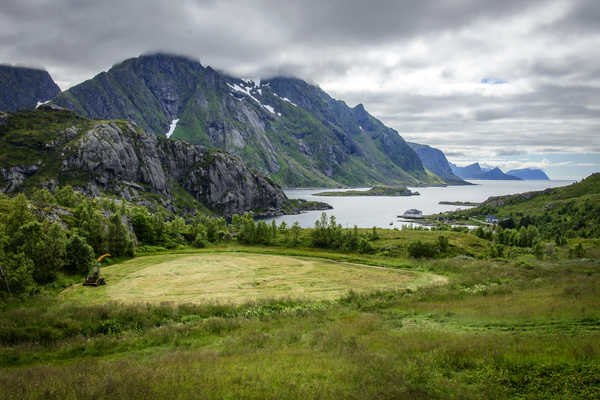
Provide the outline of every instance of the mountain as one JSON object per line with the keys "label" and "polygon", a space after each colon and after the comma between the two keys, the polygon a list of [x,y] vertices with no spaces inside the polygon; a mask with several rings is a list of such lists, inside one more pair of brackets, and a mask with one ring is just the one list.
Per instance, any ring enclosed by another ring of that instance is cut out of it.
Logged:
{"label": "mountain", "polygon": [[454,164],[450,163],[450,167],[455,174],[464,179],[491,180],[521,180],[521,178],[514,176],[506,174],[500,169],[498,167],[482,169],[479,163],[474,163],[464,167],[459,167]]}
{"label": "mountain", "polygon": [[505,174],[502,170],[497,167],[494,168],[488,171],[486,171],[474,178],[472,179],[491,180],[522,180],[519,178],[511,175]]}
{"label": "mountain", "polygon": [[362,105],[351,108],[342,101],[336,100],[319,88],[299,79],[279,77],[257,82],[232,77],[187,58],[163,54],[152,54],[129,59],[60,94],[53,102],[92,119],[108,119],[113,118],[134,120],[142,129],[157,135],[184,139],[190,143],[221,149],[239,156],[250,166],[260,171],[278,183],[287,186],[330,186],[349,185],[443,183],[441,179],[426,172],[420,159],[396,131],[386,126],[368,113]]}
{"label": "mountain", "polygon": [[526,168],[524,169],[517,169],[508,171],[507,174],[510,175],[515,176],[523,180],[551,180],[544,171],[540,169],[534,168]]}
{"label": "mountain", "polygon": [[453,173],[448,161],[443,152],[438,149],[426,145],[410,142],[406,142],[417,154],[421,160],[425,168],[440,177],[448,184],[461,185],[470,184]]}
{"label": "mountain", "polygon": [[58,185],[70,184],[78,190],[91,195],[109,194],[118,196],[137,203],[147,205],[160,205],[172,210],[208,209],[217,214],[227,216],[252,210],[264,215],[282,214],[294,208],[279,186],[245,166],[239,158],[221,151],[145,133],[132,122],[112,120],[96,121],[90,120],[54,105],[45,105],[36,110],[0,114],[0,192],[11,192],[42,187],[54,188]]}
{"label": "mountain", "polygon": [[10,112],[25,109],[33,109],[39,102],[43,102],[51,99],[57,96],[60,92],[59,88],[52,79],[47,71],[20,67],[16,67],[4,65],[0,65],[0,111],[6,111]]}

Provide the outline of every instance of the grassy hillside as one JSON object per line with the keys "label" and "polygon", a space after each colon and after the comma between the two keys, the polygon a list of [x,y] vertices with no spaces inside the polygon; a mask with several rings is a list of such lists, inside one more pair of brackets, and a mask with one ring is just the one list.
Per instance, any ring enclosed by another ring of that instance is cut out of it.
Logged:
{"label": "grassy hillside", "polygon": [[480,217],[490,214],[496,215],[501,219],[512,221],[512,227],[516,227],[534,225],[547,238],[554,238],[558,236],[574,237],[578,236],[600,238],[600,172],[589,176],[581,181],[568,186],[527,193],[491,198],[478,207],[449,214],[453,218],[464,219],[474,217]]}

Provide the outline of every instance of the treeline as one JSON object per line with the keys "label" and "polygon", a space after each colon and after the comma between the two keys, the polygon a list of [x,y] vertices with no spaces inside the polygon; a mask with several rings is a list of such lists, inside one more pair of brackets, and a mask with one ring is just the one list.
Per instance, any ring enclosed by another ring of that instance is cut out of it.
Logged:
{"label": "treeline", "polygon": [[273,220],[269,225],[264,221],[255,221],[252,214],[234,215],[229,224],[224,218],[198,215],[186,219],[168,212],[160,207],[152,211],[145,207],[133,205],[126,202],[100,198],[91,199],[74,190],[69,186],[64,186],[52,193],[46,189],[36,190],[28,199],[23,193],[11,198],[5,195],[0,196],[0,297],[9,294],[15,295],[36,293],[42,285],[54,282],[61,274],[84,276],[94,267],[96,258],[105,253],[109,253],[114,257],[128,257],[157,251],[191,246],[202,248],[217,243],[235,240],[243,244],[282,245],[293,247],[300,245],[304,246],[370,253],[374,251],[371,241],[378,238],[376,228],[369,234],[360,234],[358,228],[344,229],[335,221],[335,217],[328,218],[324,212],[309,237],[300,238],[302,230],[297,222],[290,227],[283,221],[279,226]]}

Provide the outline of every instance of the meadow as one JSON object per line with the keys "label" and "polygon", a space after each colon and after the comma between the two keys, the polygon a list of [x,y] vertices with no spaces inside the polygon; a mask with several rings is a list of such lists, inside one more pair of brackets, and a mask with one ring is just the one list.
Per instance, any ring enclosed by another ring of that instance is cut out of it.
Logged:
{"label": "meadow", "polygon": [[[598,398],[600,391],[600,266],[597,258],[565,258],[560,251],[542,260],[525,253],[510,259],[486,259],[460,254],[439,260],[272,246],[243,246],[233,244],[200,250],[188,249],[130,259],[106,268],[107,286],[99,288],[83,288],[76,282],[65,289],[49,290],[24,302],[4,304],[0,317],[5,322],[0,329],[0,396],[9,399],[50,398],[403,398],[434,398],[487,399],[524,398],[555,399]],[[234,294],[217,302],[200,295],[209,282],[197,282],[200,301],[192,301],[192,294],[183,295],[182,301],[172,300],[180,276],[174,275],[179,267],[188,274],[199,268],[223,279],[216,286],[235,280]],[[286,271],[288,286],[310,278],[312,270],[323,272],[322,288],[335,282],[336,290],[324,296],[318,289],[302,291],[302,297],[281,297],[277,287],[263,287],[263,296],[245,282],[267,282],[278,275],[277,268],[306,269],[306,273]],[[141,280],[151,287],[158,297],[134,302],[124,285],[134,288]],[[392,245],[412,232],[384,231],[374,243],[379,248]],[[467,242],[463,232],[446,232],[452,243]],[[440,233],[413,231],[422,240],[434,240]],[[587,254],[597,254],[599,242],[585,241]],[[363,275],[358,283],[346,273],[346,268]],[[223,262],[223,271],[211,267],[211,262]]]}

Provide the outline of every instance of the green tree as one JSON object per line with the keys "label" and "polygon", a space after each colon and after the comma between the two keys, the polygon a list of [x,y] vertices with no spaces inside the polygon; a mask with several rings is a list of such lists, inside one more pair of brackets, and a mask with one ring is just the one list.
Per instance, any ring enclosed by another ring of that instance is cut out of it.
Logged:
{"label": "green tree", "polygon": [[109,224],[109,252],[114,256],[125,256],[123,255],[132,256],[133,254],[133,244],[129,234],[129,231],[122,221],[122,217],[119,213],[115,213],[110,217]]}
{"label": "green tree", "polygon": [[45,188],[41,188],[34,191],[31,197],[31,201],[36,208],[40,209],[46,209],[56,204],[56,200],[54,196]]}
{"label": "green tree", "polygon": [[65,269],[69,272],[83,275],[88,273],[95,264],[94,255],[94,251],[92,247],[88,245],[84,238],[76,234],[73,234],[66,244],[66,258]]}
{"label": "green tree", "polygon": [[36,285],[33,276],[34,265],[31,259],[21,252],[22,253],[10,253],[4,257],[0,258],[5,276],[4,278],[0,275],[0,292],[5,291],[7,287],[12,295],[27,294],[35,291]]}
{"label": "green tree", "polygon": [[448,237],[444,236],[445,235],[441,235],[439,236],[438,237],[438,245],[441,252],[443,253],[447,252],[449,248],[449,244]]}
{"label": "green tree", "polygon": [[290,243],[293,247],[297,246],[299,243],[299,239],[301,230],[300,226],[298,222],[294,222],[294,223],[290,229],[291,242]]}
{"label": "green tree", "polygon": [[133,227],[135,235],[140,243],[147,244],[156,244],[156,236],[152,219],[146,208],[139,207],[134,209],[131,216],[131,223]]}
{"label": "green tree", "polygon": [[17,233],[24,224],[34,221],[34,215],[30,212],[28,203],[25,195],[21,193],[16,196],[11,202],[10,208],[11,210],[8,215],[5,229],[8,236],[11,237]]}
{"label": "green tree", "polygon": [[74,213],[74,215],[79,234],[85,238],[87,243],[92,246],[96,254],[102,254],[108,251],[108,239],[107,241],[108,229],[105,218],[96,210],[95,205],[90,201],[85,199],[79,203]]}
{"label": "green tree", "polygon": [[54,195],[59,205],[66,207],[72,208],[76,206],[82,199],[80,194],[76,193],[70,185],[67,185],[62,187],[56,191],[55,195]]}

